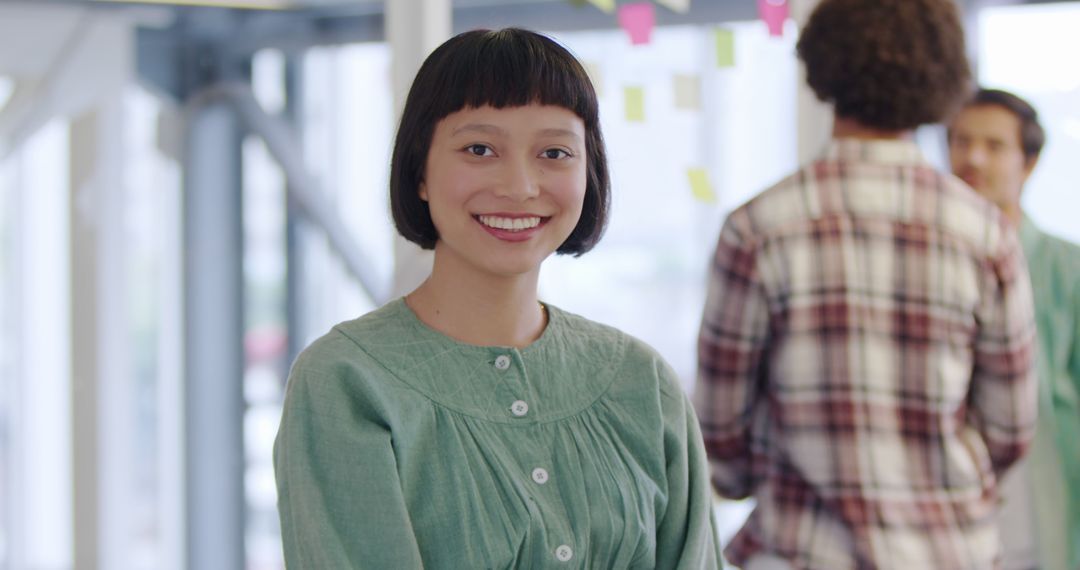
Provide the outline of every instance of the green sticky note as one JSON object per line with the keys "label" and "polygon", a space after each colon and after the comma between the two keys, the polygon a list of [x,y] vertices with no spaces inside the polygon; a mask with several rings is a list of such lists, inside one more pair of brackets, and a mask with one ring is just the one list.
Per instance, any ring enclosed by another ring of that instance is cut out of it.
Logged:
{"label": "green sticky note", "polygon": [[711,204],[716,202],[716,195],[709,182],[708,173],[705,169],[697,168],[690,168],[687,172],[692,194],[694,198],[702,202]]}
{"label": "green sticky note", "polygon": [[634,122],[643,122],[645,119],[644,96],[644,89],[641,87],[625,87],[624,90],[626,120]]}
{"label": "green sticky note", "polygon": [[719,28],[715,30],[715,37],[717,61],[717,67],[722,68],[727,68],[735,66],[735,42],[734,31],[727,29]]}
{"label": "green sticky note", "polygon": [[616,8],[616,0],[588,0],[589,3],[595,6],[601,10],[607,13],[614,13]]}

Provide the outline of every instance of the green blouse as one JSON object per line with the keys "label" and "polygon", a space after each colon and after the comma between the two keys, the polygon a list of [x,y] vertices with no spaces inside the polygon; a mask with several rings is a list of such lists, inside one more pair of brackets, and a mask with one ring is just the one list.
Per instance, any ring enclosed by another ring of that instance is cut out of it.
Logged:
{"label": "green blouse", "polygon": [[1038,370],[1040,389],[1040,410],[1038,427],[1029,458],[1030,471],[1036,515],[1036,534],[1042,558],[1040,562],[1045,570],[1080,570],[1080,247],[1042,232],[1025,216],[1019,232],[1030,272],[1040,347]]}
{"label": "green blouse", "polygon": [[425,326],[400,298],[356,320],[339,324],[299,355],[290,375],[274,456],[285,557],[289,569],[348,569],[617,568],[706,569],[720,566],[705,455],[696,417],[671,368],[647,345],[618,331],[548,305],[549,323],[540,338],[527,348],[484,347],[462,344]]}

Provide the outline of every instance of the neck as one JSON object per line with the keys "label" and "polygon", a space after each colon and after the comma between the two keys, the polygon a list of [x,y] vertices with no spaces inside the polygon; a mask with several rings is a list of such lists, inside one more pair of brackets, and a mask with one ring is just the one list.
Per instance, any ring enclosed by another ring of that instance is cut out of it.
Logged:
{"label": "neck", "polygon": [[1017,228],[1021,228],[1023,217],[1023,213],[1019,205],[1014,205],[1003,210],[1005,217]]}
{"label": "neck", "polygon": [[440,266],[437,257],[430,277],[406,298],[407,304],[426,325],[461,342],[482,346],[508,346],[524,348],[539,338],[547,324],[547,313],[538,302],[537,293],[538,270],[526,275],[494,278],[489,275],[452,273]]}
{"label": "neck", "polygon": [[913,130],[887,130],[869,126],[862,123],[854,119],[836,116],[834,121],[832,138],[852,138],[868,140],[913,140]]}

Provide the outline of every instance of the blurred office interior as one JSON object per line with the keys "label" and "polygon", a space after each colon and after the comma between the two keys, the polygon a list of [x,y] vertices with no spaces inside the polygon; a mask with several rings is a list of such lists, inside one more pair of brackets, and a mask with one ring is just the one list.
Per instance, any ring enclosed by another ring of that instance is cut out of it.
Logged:
{"label": "blurred office interior", "polygon": [[[816,0],[760,0],[789,10],[781,28],[770,31],[755,0],[649,0],[656,23],[647,42],[634,43],[624,22],[600,0],[190,0],[186,2],[98,0],[0,0],[0,570],[282,569],[271,451],[289,364],[298,351],[337,322],[352,318],[406,292],[423,278],[427,256],[396,238],[387,212],[387,172],[396,114],[412,76],[427,52],[455,32],[481,27],[521,26],[550,33],[585,61],[597,87],[613,176],[613,222],[603,242],[584,258],[552,258],[541,278],[541,296],[551,303],[631,332],[659,349],[690,390],[707,260],[725,213],[815,154],[829,135],[829,113],[802,84],[794,49],[799,25]],[[1031,217],[1052,232],[1080,242],[1080,68],[1080,2],[963,0],[971,57],[983,85],[1014,90],[1037,105],[1050,141],[1024,199]],[[945,166],[943,131],[928,127],[917,138],[934,162]],[[747,505],[717,504],[725,536],[737,529]]]}

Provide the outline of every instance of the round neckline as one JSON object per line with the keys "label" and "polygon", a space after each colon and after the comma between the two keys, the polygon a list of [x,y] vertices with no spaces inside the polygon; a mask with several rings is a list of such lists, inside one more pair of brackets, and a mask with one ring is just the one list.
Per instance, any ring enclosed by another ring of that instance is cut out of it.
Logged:
{"label": "round neckline", "polygon": [[550,337],[555,333],[551,330],[561,321],[562,315],[554,306],[544,302],[540,302],[544,309],[547,316],[547,323],[539,337],[528,345],[521,348],[505,345],[479,345],[461,341],[431,327],[423,322],[402,296],[393,302],[399,306],[398,310],[406,314],[413,328],[417,329],[425,336],[445,344],[461,349],[478,350],[488,352],[495,350],[513,350],[521,353],[532,352],[539,349],[550,342]]}

